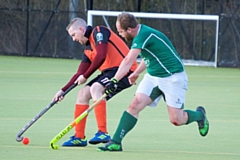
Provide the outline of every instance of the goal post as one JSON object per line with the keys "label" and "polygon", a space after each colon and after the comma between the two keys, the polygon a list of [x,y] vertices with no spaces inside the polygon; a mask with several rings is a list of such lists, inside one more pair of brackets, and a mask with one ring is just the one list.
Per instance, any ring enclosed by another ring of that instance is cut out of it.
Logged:
{"label": "goal post", "polygon": [[[187,14],[175,14],[155,13],[135,12],[127,12],[132,14],[136,17],[141,18],[153,18],[157,19],[184,20],[192,20],[211,21],[215,21],[215,38],[214,57],[214,61],[190,60],[192,59],[183,59],[184,65],[199,66],[210,66],[217,67],[218,46],[218,41],[219,21],[219,16],[217,15],[207,15]],[[106,11],[92,10],[88,10],[87,17],[87,22],[89,25],[93,25],[93,16],[103,16],[105,19],[105,16],[113,17],[117,17],[118,15],[122,13],[123,12],[117,11]]]}

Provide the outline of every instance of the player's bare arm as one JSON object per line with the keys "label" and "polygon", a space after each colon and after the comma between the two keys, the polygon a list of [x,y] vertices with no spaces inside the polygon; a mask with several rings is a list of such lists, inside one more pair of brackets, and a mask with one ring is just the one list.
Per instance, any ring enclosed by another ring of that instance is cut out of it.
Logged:
{"label": "player's bare arm", "polygon": [[114,77],[116,79],[119,81],[122,77],[124,77],[131,67],[134,62],[141,51],[141,49],[131,49],[128,54],[123,60],[120,65],[118,70]]}
{"label": "player's bare arm", "polygon": [[140,74],[146,69],[146,65],[144,61],[145,60],[141,60],[141,61],[137,68],[134,72],[134,73],[139,74]]}
{"label": "player's bare arm", "polygon": [[137,78],[138,80],[139,74],[141,74],[146,68],[146,66],[144,60],[142,60],[139,65],[137,69],[128,77],[129,81],[130,84],[134,84],[135,86],[136,83]]}

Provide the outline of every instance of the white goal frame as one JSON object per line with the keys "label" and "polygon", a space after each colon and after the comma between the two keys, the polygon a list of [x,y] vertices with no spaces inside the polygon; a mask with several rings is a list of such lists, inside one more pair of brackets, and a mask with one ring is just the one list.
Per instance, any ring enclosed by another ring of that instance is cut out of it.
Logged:
{"label": "white goal frame", "polygon": [[[183,60],[184,64],[184,65],[197,66],[212,66],[216,68],[217,66],[218,46],[218,41],[219,21],[219,16],[217,15],[206,15],[186,14],[173,14],[157,13],[153,13],[135,12],[127,12],[132,14],[136,17],[143,18],[149,18],[168,19],[172,19],[191,20],[200,20],[215,21],[216,23],[215,43],[215,49],[214,58],[214,62],[200,61],[196,61],[192,62],[192,60]],[[117,11],[108,11],[92,10],[88,10],[87,17],[87,21],[88,25],[93,25],[93,16],[103,16],[104,20],[106,20],[104,16],[113,16],[117,17],[118,15],[122,13],[123,12]]]}

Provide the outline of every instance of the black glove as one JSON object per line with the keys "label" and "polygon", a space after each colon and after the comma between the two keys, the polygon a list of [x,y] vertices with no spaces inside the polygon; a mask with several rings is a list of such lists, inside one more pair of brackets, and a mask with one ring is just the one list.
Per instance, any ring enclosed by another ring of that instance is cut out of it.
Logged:
{"label": "black glove", "polygon": [[113,77],[105,87],[106,89],[105,88],[105,92],[110,98],[114,92],[116,92],[118,85],[117,86],[118,81],[114,78]]}

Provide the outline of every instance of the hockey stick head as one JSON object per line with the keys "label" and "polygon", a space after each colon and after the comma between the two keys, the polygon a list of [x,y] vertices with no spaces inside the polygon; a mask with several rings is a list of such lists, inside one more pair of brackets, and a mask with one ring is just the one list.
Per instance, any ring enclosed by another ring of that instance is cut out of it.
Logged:
{"label": "hockey stick head", "polygon": [[59,147],[59,146],[55,144],[65,135],[80,122],[83,118],[87,116],[90,111],[102,100],[108,95],[104,94],[100,99],[95,102],[94,103],[94,104],[90,106],[87,110],[80,115],[66,127],[57,135],[50,141],[50,148],[55,149],[53,150],[57,150]]}
{"label": "hockey stick head", "polygon": [[[20,142],[25,138],[21,136],[24,134],[23,133],[32,125],[44,114],[59,101],[57,100],[52,102],[48,105],[48,106],[34,117],[27,125],[23,128],[22,129],[18,134],[16,138],[17,143],[18,142]],[[60,96],[64,96],[74,88],[78,85],[74,83],[75,84],[73,84]]]}
{"label": "hockey stick head", "polygon": [[59,146],[52,142],[50,142],[50,144],[51,148],[55,150],[59,149]]}
{"label": "hockey stick head", "polygon": [[24,137],[18,136],[17,135],[16,140],[17,142],[21,142],[22,141]]}
{"label": "hockey stick head", "polygon": [[55,143],[58,141],[66,134],[74,127],[71,123],[70,125],[69,125],[65,128],[56,136],[50,141],[50,148],[54,149],[55,150],[59,149],[59,146]]}

